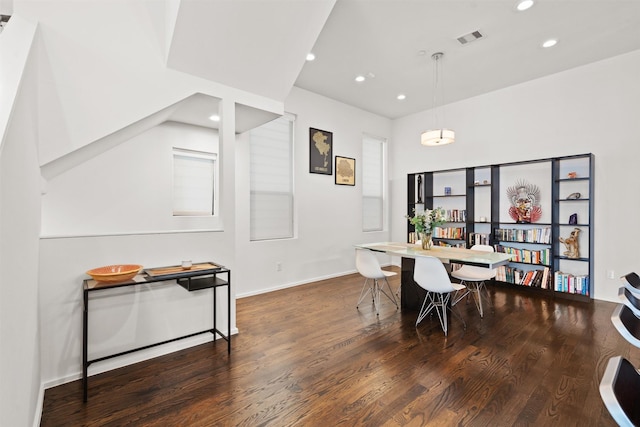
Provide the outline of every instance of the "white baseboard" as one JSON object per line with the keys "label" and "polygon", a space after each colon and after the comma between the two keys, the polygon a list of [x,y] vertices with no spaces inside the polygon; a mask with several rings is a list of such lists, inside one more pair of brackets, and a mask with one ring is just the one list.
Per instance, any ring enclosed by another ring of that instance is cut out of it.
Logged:
{"label": "white baseboard", "polygon": [[36,403],[34,416],[33,421],[33,427],[38,427],[41,425],[42,411],[43,411],[44,395],[45,389],[44,384],[41,383],[38,393],[38,398]]}
{"label": "white baseboard", "polygon": [[[107,360],[93,363],[89,368],[88,376],[91,376],[161,356],[213,341],[213,336],[209,334],[203,334],[181,340],[172,342]],[[81,370],[76,373],[42,383],[41,388],[43,390],[42,398],[43,400],[44,390],[55,387],[59,385],[78,380],[82,378],[82,372]],[[230,335],[238,335],[238,329],[233,327]],[[42,401],[40,404],[40,411],[42,408]]]}
{"label": "white baseboard", "polygon": [[258,295],[275,291],[289,288],[306,284],[314,282],[338,277],[350,274],[357,273],[356,269],[351,271],[349,271],[322,276],[306,279],[300,281],[292,282],[277,286],[273,287],[250,292],[240,294],[236,294],[236,299],[248,297]]}

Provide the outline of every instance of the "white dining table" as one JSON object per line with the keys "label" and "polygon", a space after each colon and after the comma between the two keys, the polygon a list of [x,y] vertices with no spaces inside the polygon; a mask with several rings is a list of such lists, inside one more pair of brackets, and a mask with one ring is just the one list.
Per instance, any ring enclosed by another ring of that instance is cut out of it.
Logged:
{"label": "white dining table", "polygon": [[354,247],[389,254],[387,255],[398,256],[405,258],[416,258],[426,256],[432,256],[438,258],[444,263],[455,263],[471,265],[489,268],[495,268],[502,265],[506,265],[512,258],[511,254],[496,252],[488,252],[461,248],[438,246],[434,245],[431,249],[427,250],[422,249],[421,245],[415,244],[396,242],[378,242],[370,243],[356,244]]}
{"label": "white dining table", "polygon": [[437,258],[444,264],[464,264],[488,268],[495,268],[507,264],[513,255],[503,253],[489,252],[473,250],[462,248],[435,246],[428,250],[422,249],[421,245],[397,242],[377,242],[371,243],[356,244],[354,247],[401,257],[401,306],[403,310],[418,310],[424,299],[426,291],[418,286],[413,279],[414,261],[418,257],[432,256]]}

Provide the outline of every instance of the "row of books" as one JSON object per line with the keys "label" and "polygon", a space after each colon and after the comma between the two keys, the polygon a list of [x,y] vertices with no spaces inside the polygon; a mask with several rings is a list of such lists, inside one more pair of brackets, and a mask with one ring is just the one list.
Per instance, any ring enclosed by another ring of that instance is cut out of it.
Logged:
{"label": "row of books", "polygon": [[[449,247],[466,248],[466,243],[455,243],[440,240],[433,243],[438,246]],[[419,234],[415,232],[410,232],[408,235],[408,243],[415,244],[420,238]],[[451,239],[459,239],[456,237],[451,237]],[[437,237],[435,233],[431,237]],[[444,236],[439,238],[445,238]],[[461,239],[463,238],[458,238]]]}
{"label": "row of books", "polygon": [[452,243],[441,240],[433,243],[437,245],[437,246],[444,247],[467,248],[466,247],[465,243]]}
{"label": "row of books", "polygon": [[559,271],[554,273],[554,290],[562,292],[585,295],[589,295],[589,275],[577,275],[567,274]]}
{"label": "row of books", "polygon": [[550,270],[547,266],[542,269],[526,271],[513,267],[507,266],[497,267],[496,280],[510,283],[525,286],[542,288],[543,289],[549,289],[551,277]]}
{"label": "row of books", "polygon": [[477,245],[475,244],[482,245],[489,245],[490,239],[489,240],[490,235],[487,233],[478,233],[472,232],[468,234],[468,242],[470,246]]}
{"label": "row of books", "polygon": [[466,232],[466,227],[434,227],[432,236],[433,238],[450,239],[458,239],[465,240]]}
{"label": "row of books", "polygon": [[445,215],[446,221],[449,222],[466,222],[467,216],[467,211],[465,210],[457,209],[454,209],[450,210],[446,210]]}
{"label": "row of books", "polygon": [[505,241],[529,243],[536,243],[549,244],[551,240],[551,227],[545,227],[543,228],[511,229],[496,229],[494,232],[495,239],[499,241]]}
{"label": "row of books", "polygon": [[512,255],[511,261],[524,263],[535,264],[550,265],[552,261],[551,258],[551,252],[550,248],[538,250],[534,250],[522,248],[515,248],[496,244],[494,247],[496,252],[508,253]]}

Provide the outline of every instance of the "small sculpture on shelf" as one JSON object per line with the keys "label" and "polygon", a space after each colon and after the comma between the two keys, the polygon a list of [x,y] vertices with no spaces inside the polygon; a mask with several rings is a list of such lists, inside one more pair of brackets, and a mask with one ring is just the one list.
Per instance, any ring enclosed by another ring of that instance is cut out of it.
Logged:
{"label": "small sculpture on shelf", "polygon": [[577,217],[577,213],[574,213],[570,215],[568,224],[571,225],[577,225],[578,222]]}
{"label": "small sculpture on shelf", "polygon": [[422,203],[422,176],[420,175],[418,175],[417,182],[417,203]]}
{"label": "small sculpture on shelf", "polygon": [[576,192],[569,194],[566,199],[567,200],[577,200],[581,198],[581,193],[577,192]]}
{"label": "small sculpture on shelf", "polygon": [[574,228],[571,232],[568,238],[559,237],[559,241],[564,244],[567,250],[563,254],[569,258],[573,258],[575,259],[580,258],[578,237],[581,230],[578,228]]}
{"label": "small sculpture on shelf", "polygon": [[518,223],[529,223],[538,221],[542,214],[541,207],[539,206],[540,196],[540,191],[538,187],[523,180],[518,180],[515,186],[508,187],[506,192],[512,206],[509,209],[510,216]]}

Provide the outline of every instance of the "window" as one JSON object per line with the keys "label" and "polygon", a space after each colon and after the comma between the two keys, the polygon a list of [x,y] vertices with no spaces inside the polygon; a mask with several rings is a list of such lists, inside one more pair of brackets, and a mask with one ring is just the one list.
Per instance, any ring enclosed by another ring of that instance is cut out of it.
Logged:
{"label": "window", "polygon": [[260,240],[290,238],[293,236],[293,117],[287,115],[272,121],[251,131],[250,140],[250,237],[252,241]]}
{"label": "window", "polygon": [[217,154],[174,148],[173,153],[173,216],[212,216],[215,212],[215,183]]}
{"label": "window", "polygon": [[383,227],[384,187],[383,183],[384,173],[384,146],[385,140],[365,135],[363,136],[362,165],[362,176],[363,186],[362,194],[363,200],[362,207],[363,231],[382,231]]}

